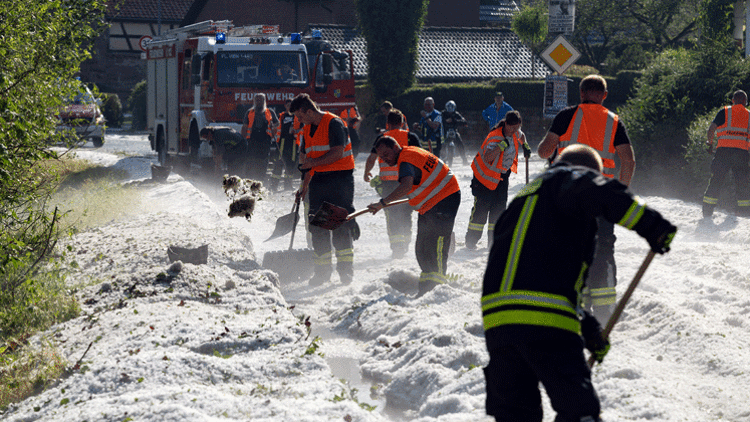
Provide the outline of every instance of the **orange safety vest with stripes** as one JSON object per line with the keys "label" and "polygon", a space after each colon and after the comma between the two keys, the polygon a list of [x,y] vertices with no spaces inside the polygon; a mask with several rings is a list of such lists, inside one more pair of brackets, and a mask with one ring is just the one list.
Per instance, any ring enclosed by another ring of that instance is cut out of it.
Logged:
{"label": "orange safety vest with stripes", "polygon": [[[303,129],[305,145],[305,156],[311,158],[318,158],[324,155],[330,151],[329,128],[330,121],[339,117],[329,112],[325,112],[315,132],[314,136],[310,136],[311,125],[306,125]],[[353,170],[355,166],[351,143],[347,138],[343,155],[340,159],[333,163],[321,166],[316,166],[312,168],[316,173],[323,172]]]}
{"label": "orange safety vest with stripes", "polygon": [[422,173],[420,183],[412,188],[408,195],[409,203],[413,208],[418,210],[419,214],[424,214],[439,202],[454,193],[460,190],[458,182],[456,177],[445,163],[433,154],[419,147],[407,146],[400,151],[397,163],[397,168],[403,163],[409,163],[420,169]]}
{"label": "orange safety vest with stripes", "polygon": [[[497,158],[488,165],[483,156],[492,150],[486,147],[494,142],[496,144],[506,140],[502,132],[502,126],[490,132],[480,148],[471,165],[474,175],[478,181],[491,190],[495,190],[502,179],[502,174],[509,170],[503,166],[505,151],[501,152]],[[510,169],[512,172],[517,173],[518,154],[519,148],[523,148],[520,136],[522,132],[518,131],[512,135],[516,153]]]}
{"label": "orange safety vest with stripes", "polygon": [[567,130],[560,138],[559,152],[563,151],[565,147],[578,143],[587,145],[593,148],[600,154],[603,164],[603,175],[610,178],[614,177],[616,150],[614,146],[614,140],[620,117],[599,104],[584,103],[579,105]]}
{"label": "orange safety vest with stripes", "polygon": [[[386,162],[379,158],[378,159],[380,172],[379,175],[380,179],[384,181],[398,181],[398,166],[389,166]],[[382,136],[389,136],[395,139],[402,148],[408,146],[408,139],[409,131],[401,129],[395,129],[384,132]]]}
{"label": "orange safety vest with stripes", "polygon": [[717,148],[737,148],[745,150],[749,149],[748,137],[750,134],[750,112],[741,103],[736,105],[724,107],[725,113],[725,122],[721,126],[717,128],[717,137],[718,139]]}
{"label": "orange safety vest with stripes", "polygon": [[351,119],[357,118],[359,115],[357,111],[354,107],[350,107],[352,108],[346,109],[340,113],[340,116],[346,126],[348,127],[348,120]]}
{"label": "orange safety vest with stripes", "polygon": [[[251,108],[248,112],[247,117],[248,124],[248,128],[246,134],[246,139],[250,139],[252,132],[252,127],[254,123],[255,119],[255,109]],[[265,118],[267,122],[267,126],[266,131],[269,137],[273,138],[274,135],[271,129],[273,120],[273,117],[270,110],[266,108],[265,111]]]}

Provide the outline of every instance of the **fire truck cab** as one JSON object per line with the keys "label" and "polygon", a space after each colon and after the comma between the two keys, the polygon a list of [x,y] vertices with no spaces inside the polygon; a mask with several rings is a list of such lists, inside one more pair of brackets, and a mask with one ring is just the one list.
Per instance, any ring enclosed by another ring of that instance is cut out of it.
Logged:
{"label": "fire truck cab", "polygon": [[280,112],[284,110],[284,101],[304,92],[309,94],[320,107],[336,114],[355,105],[353,60],[351,51],[335,51],[317,34],[304,38],[299,34],[279,35],[278,26],[260,25],[233,27],[231,21],[207,21],[168,31],[149,42],[146,48],[148,95],[148,126],[152,149],[158,152],[161,165],[181,160],[191,163],[212,156],[211,148],[199,138],[199,131],[208,125],[230,127],[239,131],[255,94],[262,93],[266,95],[268,107]]}

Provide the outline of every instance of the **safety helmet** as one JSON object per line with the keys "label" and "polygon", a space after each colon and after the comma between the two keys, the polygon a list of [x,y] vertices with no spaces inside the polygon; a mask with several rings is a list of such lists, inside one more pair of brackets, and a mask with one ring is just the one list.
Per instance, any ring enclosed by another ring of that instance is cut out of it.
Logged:
{"label": "safety helmet", "polygon": [[450,113],[455,112],[456,108],[456,103],[452,100],[451,100],[447,102],[445,106],[445,110]]}

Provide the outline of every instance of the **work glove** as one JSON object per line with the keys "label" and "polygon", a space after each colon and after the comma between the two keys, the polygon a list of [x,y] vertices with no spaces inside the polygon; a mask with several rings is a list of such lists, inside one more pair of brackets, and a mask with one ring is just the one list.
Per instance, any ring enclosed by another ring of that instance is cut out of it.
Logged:
{"label": "work glove", "polygon": [[382,183],[383,183],[379,176],[376,176],[371,179],[369,183],[371,187],[373,187],[379,195],[382,195],[383,188]]}
{"label": "work glove", "polygon": [[506,140],[504,140],[500,142],[499,141],[498,145],[501,150],[505,150],[509,145],[507,141]]}
{"label": "work glove", "polygon": [[361,234],[360,228],[357,222],[356,223],[356,219],[351,219],[348,223],[349,228],[353,242],[359,239]]}
{"label": "work glove", "polygon": [[598,320],[590,313],[584,310],[582,319],[581,320],[581,328],[582,336],[584,340],[586,349],[594,356],[596,362],[601,363],[611,347],[609,341],[602,336],[602,328]]}
{"label": "work glove", "polygon": [[650,246],[652,251],[659,254],[663,254],[670,251],[670,245],[678,229],[668,221],[663,219],[662,219],[657,223],[655,224],[650,233],[646,238]]}
{"label": "work glove", "polygon": [[523,149],[523,152],[524,158],[530,158],[532,152],[530,147],[527,142],[522,145]]}

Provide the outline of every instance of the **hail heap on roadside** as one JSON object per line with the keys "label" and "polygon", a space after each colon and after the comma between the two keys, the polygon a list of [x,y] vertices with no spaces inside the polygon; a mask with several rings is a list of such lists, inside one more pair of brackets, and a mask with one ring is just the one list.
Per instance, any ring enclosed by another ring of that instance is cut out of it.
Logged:
{"label": "hail heap on roadside", "polygon": [[[187,158],[190,154],[190,145],[200,145],[199,131],[206,126],[225,126],[240,130],[254,95],[261,93],[266,95],[268,107],[282,112],[284,101],[302,92],[307,93],[324,109],[337,114],[355,104],[353,60],[351,51],[335,51],[315,30],[309,38],[297,33],[280,35],[278,25],[257,25],[234,27],[231,21],[205,21],[166,32],[150,41],[146,46],[148,97],[147,122],[152,149],[158,152],[161,165]],[[211,157],[210,148],[201,148],[201,157]]]}

